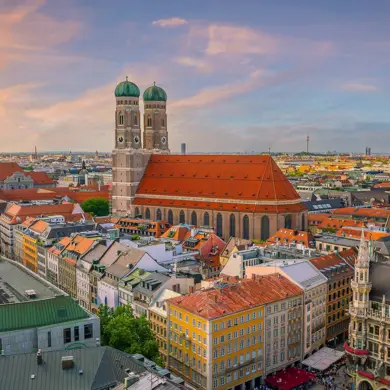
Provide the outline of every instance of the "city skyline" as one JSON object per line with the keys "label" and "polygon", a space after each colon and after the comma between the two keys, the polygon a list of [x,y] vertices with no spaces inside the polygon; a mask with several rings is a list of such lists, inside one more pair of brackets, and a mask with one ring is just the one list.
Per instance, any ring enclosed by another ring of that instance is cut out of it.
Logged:
{"label": "city skyline", "polygon": [[0,152],[32,151],[35,144],[39,150],[93,150],[110,151],[114,146],[113,113],[115,109],[114,87],[127,76],[140,87],[141,93],[155,81],[168,92],[168,127],[172,152],[179,151],[181,142],[187,143],[188,152],[267,151],[270,143],[273,151],[299,152],[306,149],[306,135],[310,134],[310,150],[317,152],[332,150],[363,152],[366,145],[376,152],[386,152],[387,146],[383,140],[390,128],[390,117],[386,103],[389,97],[388,46],[390,4],[377,0],[374,7],[369,1],[322,2],[296,1],[293,6],[288,1],[268,2],[248,1],[245,5],[216,1],[211,4],[199,0],[196,5],[152,2],[145,13],[145,6],[118,1],[114,8],[103,2],[78,1],[26,0],[0,5],[0,33],[5,37],[0,44]]}

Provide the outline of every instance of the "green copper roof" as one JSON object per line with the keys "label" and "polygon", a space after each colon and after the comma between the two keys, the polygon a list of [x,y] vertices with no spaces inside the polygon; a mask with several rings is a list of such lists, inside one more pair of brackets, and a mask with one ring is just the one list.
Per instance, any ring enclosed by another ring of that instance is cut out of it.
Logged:
{"label": "green copper roof", "polygon": [[118,84],[115,89],[115,96],[118,97],[139,97],[140,95],[140,91],[137,85],[129,81],[128,80],[126,76],[126,80]]}
{"label": "green copper roof", "polygon": [[155,84],[146,89],[143,95],[143,100],[146,101],[167,101],[167,95],[165,91],[161,88],[157,86]]}
{"label": "green copper roof", "polygon": [[3,332],[29,328],[39,327],[68,322],[86,318],[89,316],[70,296],[58,296],[53,298],[9,304],[0,305],[0,333]]}

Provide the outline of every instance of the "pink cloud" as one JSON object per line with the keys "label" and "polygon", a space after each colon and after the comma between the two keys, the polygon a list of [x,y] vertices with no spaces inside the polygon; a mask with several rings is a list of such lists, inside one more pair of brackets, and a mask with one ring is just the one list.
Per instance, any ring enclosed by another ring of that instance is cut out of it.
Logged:
{"label": "pink cloud", "polygon": [[342,85],[342,90],[346,91],[355,92],[373,92],[378,91],[378,87],[372,84],[368,84],[359,82],[349,82],[351,83],[346,83]]}
{"label": "pink cloud", "polygon": [[153,25],[158,26],[164,28],[173,28],[178,27],[184,25],[188,23],[185,19],[177,17],[173,17],[173,18],[164,19],[160,19],[152,22]]}
{"label": "pink cloud", "polygon": [[190,57],[177,57],[176,62],[182,65],[189,67],[194,68],[198,71],[203,72],[209,72],[213,70],[212,66],[206,59],[202,59]]}

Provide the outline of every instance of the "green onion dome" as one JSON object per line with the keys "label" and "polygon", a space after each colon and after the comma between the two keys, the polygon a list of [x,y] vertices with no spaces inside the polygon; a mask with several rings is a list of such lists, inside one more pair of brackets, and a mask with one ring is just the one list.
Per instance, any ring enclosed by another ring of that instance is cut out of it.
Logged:
{"label": "green onion dome", "polygon": [[165,91],[161,88],[155,85],[155,82],[154,85],[149,87],[144,91],[143,98],[144,101],[167,101],[167,95]]}
{"label": "green onion dome", "polygon": [[115,96],[118,97],[139,97],[140,95],[140,91],[137,85],[132,82],[128,81],[128,79],[126,75],[126,80],[118,84],[115,89]]}

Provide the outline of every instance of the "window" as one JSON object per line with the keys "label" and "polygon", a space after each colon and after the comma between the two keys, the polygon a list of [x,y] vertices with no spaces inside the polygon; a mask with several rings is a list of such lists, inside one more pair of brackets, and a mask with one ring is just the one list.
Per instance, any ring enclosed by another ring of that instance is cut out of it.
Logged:
{"label": "window", "polygon": [[210,213],[206,212],[205,211],[203,221],[203,225],[206,227],[210,226],[210,219],[209,214]]}
{"label": "window", "polygon": [[185,222],[185,214],[183,210],[180,211],[179,219],[179,223],[184,224]]}
{"label": "window", "polygon": [[70,328],[67,328],[63,329],[63,338],[64,344],[72,342],[71,341],[71,330]]}
{"label": "window", "polygon": [[149,117],[147,119],[147,127],[151,127],[152,125],[152,119],[153,118]]}
{"label": "window", "polygon": [[138,118],[136,114],[134,117],[134,124],[137,125],[138,125]]}
{"label": "window", "polygon": [[173,214],[172,210],[169,210],[168,213],[168,223],[171,225],[173,225]]}
{"label": "window", "polygon": [[[48,331],[47,334],[48,344],[48,348],[50,348],[52,344],[51,337],[51,331]],[[2,349],[1,347],[0,350]]]}
{"label": "window", "polygon": [[285,218],[285,228],[290,229],[292,228],[292,217],[291,215],[287,215]]}
{"label": "window", "polygon": [[134,216],[136,217],[140,215],[139,209],[140,208],[136,207],[134,212]]}
{"label": "window", "polygon": [[269,220],[268,216],[264,215],[261,219],[261,239],[263,240],[267,240],[269,237]]}
{"label": "window", "polygon": [[74,339],[75,341],[79,341],[79,326],[75,326],[74,329]]}
{"label": "window", "polygon": [[165,127],[165,121],[163,118],[161,121],[161,126],[164,127]]}
{"label": "window", "polygon": [[92,324],[85,324],[84,327],[84,339],[88,339],[93,337],[93,328]]}
{"label": "window", "polygon": [[196,228],[197,224],[197,215],[195,211],[194,210],[191,214],[191,224],[195,226]]}
{"label": "window", "polygon": [[235,219],[235,215],[233,214],[231,214],[229,218],[230,226],[229,233],[230,237],[235,237],[236,233]]}
{"label": "window", "polygon": [[124,124],[124,117],[122,113],[120,111],[119,116],[119,124],[122,125]]}
{"label": "window", "polygon": [[249,218],[246,214],[243,218],[243,238],[245,239],[249,239]]}
{"label": "window", "polygon": [[216,232],[219,237],[222,237],[223,231],[223,222],[222,215],[219,213],[218,212],[216,219]]}
{"label": "window", "polygon": [[146,208],[145,213],[145,217],[146,219],[150,219],[150,209],[148,208]]}
{"label": "window", "polygon": [[160,209],[157,209],[156,214],[156,219],[157,221],[161,221],[162,219],[162,213]]}

